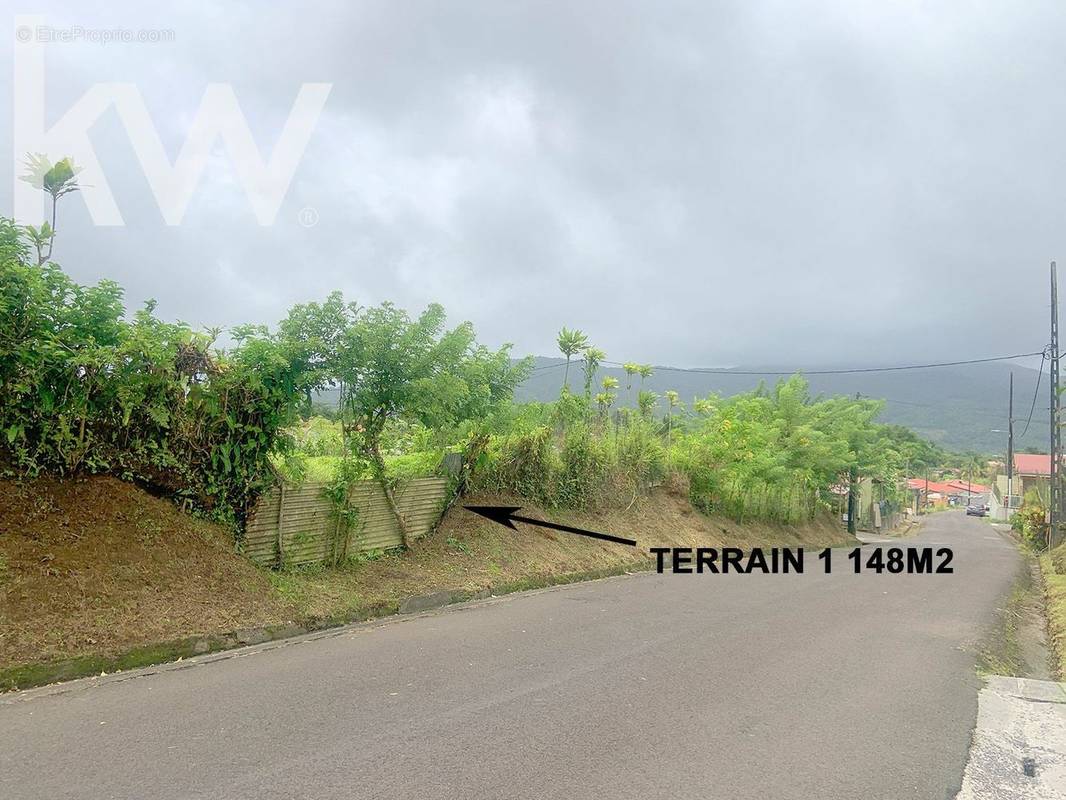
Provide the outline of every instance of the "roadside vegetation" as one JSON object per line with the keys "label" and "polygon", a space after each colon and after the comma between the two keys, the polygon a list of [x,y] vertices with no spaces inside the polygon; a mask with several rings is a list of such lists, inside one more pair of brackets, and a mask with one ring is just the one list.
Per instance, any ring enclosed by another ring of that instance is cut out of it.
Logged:
{"label": "roadside vegetation", "polygon": [[1048,623],[1048,640],[1053,651],[1058,680],[1066,680],[1066,542],[1041,557],[1040,562],[1043,579]]}
{"label": "roadside vegetation", "polygon": [[[427,542],[412,542],[393,498],[405,480],[439,473],[448,459],[454,492],[531,507],[546,515],[629,529],[641,539],[650,532],[665,542],[767,542],[838,543],[843,499],[860,478],[873,478],[889,511],[904,502],[901,480],[907,473],[943,464],[946,454],[904,428],[877,423],[881,402],[865,398],[813,397],[800,374],[739,396],[686,398],[643,390],[652,365],[625,362],[626,390],[638,389],[634,406],[619,403],[620,380],[600,373],[607,356],[581,330],[562,328],[556,341],[566,361],[557,400],[517,404],[512,395],[533,364],[479,343],[469,323],[449,327],[444,309],[434,303],[415,316],[389,303],[366,308],[337,294],[293,307],[277,325],[199,331],[157,318],[153,301],[131,313],[115,283],[77,284],[52,261],[55,225],[33,230],[0,218],[0,475],[10,505],[0,508],[0,593],[5,621],[0,636],[7,658],[52,657],[168,635],[179,629],[248,623],[241,611],[196,620],[192,589],[265,620],[340,616],[393,603],[401,594],[442,585],[467,589],[549,582],[562,575],[628,568],[633,554],[542,533],[523,541],[451,513]],[[243,525],[259,494],[280,481],[322,483],[325,496],[343,498],[352,480],[377,482],[399,525],[407,554],[358,553],[335,567],[262,572],[219,554],[215,527],[205,551],[194,534],[140,512],[136,493],[96,527],[81,525],[78,507],[61,498],[66,485],[80,503],[92,504],[86,486],[139,486],[223,527],[239,548]],[[153,616],[152,593],[168,582],[159,575],[168,568],[183,574],[173,613],[124,637],[99,590],[125,615]],[[38,162],[35,177],[55,202],[77,188],[73,164]],[[71,642],[66,619],[91,632],[84,643]],[[189,565],[166,548],[182,543],[196,552]],[[68,521],[47,534],[40,520],[55,522],[53,505]],[[129,580],[145,590],[138,600],[116,588]],[[569,389],[570,371],[580,372],[580,392]],[[203,566],[205,552],[214,553],[219,570]],[[84,623],[82,611],[101,624]]]}
{"label": "roadside vegetation", "polygon": [[[378,482],[395,514],[394,494],[398,481],[436,471],[445,453],[455,453],[462,463],[460,487],[511,493],[551,507],[584,509],[633,501],[671,474],[684,478],[696,507],[733,518],[793,523],[811,520],[859,476],[873,477],[893,502],[905,469],[937,459],[939,452],[904,429],[876,424],[880,403],[869,399],[812,398],[800,375],[740,396],[694,398],[689,404],[675,392],[639,392],[636,408],[618,407],[619,380],[597,374],[605,355],[581,330],[563,328],[558,337],[560,352],[582,372],[583,393],[572,394],[565,379],[556,402],[515,404],[513,388],[530,373],[531,363],[479,344],[469,323],[448,328],[443,308],[432,304],[416,317],[388,303],[367,309],[334,293],[323,301],[294,306],[275,328],[245,325],[227,330],[228,346],[219,346],[221,330],[201,332],[157,318],[153,301],[129,315],[120,286],[105,280],[92,287],[77,284],[50,260],[55,234],[0,220],[0,442],[9,475],[112,474],[240,527],[257,495],[280,479],[342,481],[368,477]],[[40,185],[56,200],[76,188],[76,172],[68,162],[42,163]],[[627,383],[650,376],[652,366],[627,362]],[[337,401],[322,414],[321,392],[330,391]]]}

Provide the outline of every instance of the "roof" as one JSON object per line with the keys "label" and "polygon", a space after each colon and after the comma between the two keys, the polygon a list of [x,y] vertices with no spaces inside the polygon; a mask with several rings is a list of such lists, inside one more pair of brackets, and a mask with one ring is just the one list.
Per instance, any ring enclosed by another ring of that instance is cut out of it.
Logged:
{"label": "roof", "polygon": [[912,490],[928,491],[930,493],[938,493],[948,495],[956,495],[965,493],[972,494],[984,494],[989,492],[989,487],[981,484],[958,480],[954,480],[943,482],[927,481],[923,478],[910,478],[907,483]]}
{"label": "roof", "polygon": [[909,487],[916,490],[927,491],[931,493],[950,494],[954,491],[948,483],[933,481],[927,481],[922,478],[910,478],[908,482]]}
{"label": "roof", "polygon": [[976,494],[983,494],[990,491],[989,487],[975,482],[971,482],[964,480],[955,479],[947,482],[948,486],[952,487],[955,493],[962,492],[968,492]]}
{"label": "roof", "polygon": [[1016,453],[1014,456],[1014,471],[1019,474],[1040,475],[1050,475],[1050,455],[1044,454]]}

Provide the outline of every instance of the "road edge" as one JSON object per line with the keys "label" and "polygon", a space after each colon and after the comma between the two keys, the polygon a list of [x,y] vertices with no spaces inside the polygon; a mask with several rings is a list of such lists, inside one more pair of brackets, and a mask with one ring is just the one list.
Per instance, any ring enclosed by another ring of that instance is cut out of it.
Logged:
{"label": "road edge", "polygon": [[33,663],[0,669],[0,705],[15,695],[88,681],[102,682],[160,672],[167,668],[182,668],[235,656],[256,647],[266,649],[292,642],[341,634],[350,629],[406,619],[449,608],[466,607],[508,596],[653,571],[654,562],[643,560],[590,571],[533,576],[474,592],[462,589],[444,589],[408,597],[401,601],[367,608],[344,618],[312,618],[303,622],[245,628],[220,634],[192,636],[133,648],[113,656],[89,656],[53,662]]}

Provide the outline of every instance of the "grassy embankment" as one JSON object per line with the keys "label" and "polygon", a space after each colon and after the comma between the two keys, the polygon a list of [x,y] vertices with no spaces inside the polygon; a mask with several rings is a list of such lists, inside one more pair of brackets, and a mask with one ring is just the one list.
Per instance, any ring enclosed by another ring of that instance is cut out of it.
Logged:
{"label": "grassy embankment", "polygon": [[1043,577],[1049,628],[1049,644],[1053,649],[1058,673],[1057,677],[1061,680],[1066,679],[1066,543],[1040,558]]}
{"label": "grassy embankment", "polygon": [[406,552],[356,558],[337,568],[296,569],[280,572],[258,569],[235,552],[227,529],[184,515],[172,505],[114,478],[100,477],[72,480],[0,481],[0,690],[159,662],[250,641],[248,636],[232,632],[260,628],[282,633],[395,613],[406,598],[446,590],[457,599],[501,593],[649,568],[649,546],[792,545],[823,546],[850,541],[835,522],[827,520],[796,527],[737,523],[700,514],[683,497],[660,490],[626,508],[584,513],[572,512],[548,514],[524,501],[488,495],[466,498],[469,502],[525,505],[524,513],[638,539],[638,549],[527,526],[516,533],[456,507],[445,516],[437,530]]}

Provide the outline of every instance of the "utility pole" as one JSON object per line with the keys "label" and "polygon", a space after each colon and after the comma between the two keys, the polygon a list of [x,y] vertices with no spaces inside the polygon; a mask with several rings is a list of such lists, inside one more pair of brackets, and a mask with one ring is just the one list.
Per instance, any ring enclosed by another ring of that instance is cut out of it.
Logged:
{"label": "utility pole", "polygon": [[1013,455],[1014,451],[1013,440],[1013,372],[1011,372],[1009,378],[1008,433],[1007,462],[1006,468],[1007,484],[1007,488],[1005,520],[1010,520],[1011,498],[1013,491]]}
{"label": "utility pole", "polygon": [[847,532],[853,535],[856,533],[856,504],[855,492],[857,476],[857,470],[855,466],[851,466],[849,470],[848,481],[848,497],[847,501],[848,513],[848,517]]}
{"label": "utility pole", "polygon": [[[856,484],[858,475],[857,470],[857,466],[853,465],[849,468],[848,479],[848,496],[847,500],[848,516],[847,532],[854,535],[857,529],[856,516],[857,509],[856,490]],[[855,397],[856,401],[860,400],[861,396],[861,392],[856,392]]]}
{"label": "utility pole", "polygon": [[1057,543],[1057,528],[1061,520],[1061,504],[1060,469],[1061,447],[1059,387],[1058,307],[1057,292],[1057,273],[1056,264],[1053,260],[1051,264],[1051,323],[1050,364],[1050,416],[1051,432],[1049,525],[1047,545],[1049,549]]}

